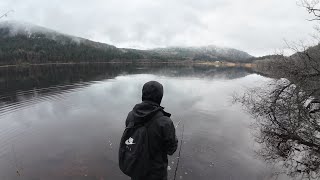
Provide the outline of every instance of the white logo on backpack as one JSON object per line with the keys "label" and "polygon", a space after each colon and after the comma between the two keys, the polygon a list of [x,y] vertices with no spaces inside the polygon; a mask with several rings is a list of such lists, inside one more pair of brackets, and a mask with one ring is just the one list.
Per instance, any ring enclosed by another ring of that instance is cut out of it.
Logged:
{"label": "white logo on backpack", "polygon": [[132,145],[136,143],[133,142],[134,140],[131,136],[129,139],[125,141],[126,146],[127,145]]}

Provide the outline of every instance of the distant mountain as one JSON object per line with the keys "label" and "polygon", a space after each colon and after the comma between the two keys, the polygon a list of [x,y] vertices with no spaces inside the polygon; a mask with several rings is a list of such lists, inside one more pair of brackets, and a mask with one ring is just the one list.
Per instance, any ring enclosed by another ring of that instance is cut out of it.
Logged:
{"label": "distant mountain", "polygon": [[120,61],[137,61],[141,60],[148,61],[177,61],[184,60],[195,61],[199,60],[206,61],[221,61],[244,62],[250,62],[252,57],[247,53],[235,49],[221,48],[215,46],[199,47],[180,47],[162,48],[147,50],[142,50],[123,48],[118,48],[112,45],[96,42],[90,40],[61,33],[42,27],[26,23],[6,21],[0,23],[0,65],[12,64],[35,63],[49,63],[84,62],[97,62]]}
{"label": "distant mountain", "polygon": [[173,57],[174,57],[178,59],[184,58],[182,59],[197,60],[217,61],[221,61],[242,62],[250,62],[250,59],[254,57],[245,52],[238,50],[230,48],[223,48],[211,45],[210,46],[196,47],[178,47],[160,48],[154,49],[150,51],[158,53],[164,56]]}

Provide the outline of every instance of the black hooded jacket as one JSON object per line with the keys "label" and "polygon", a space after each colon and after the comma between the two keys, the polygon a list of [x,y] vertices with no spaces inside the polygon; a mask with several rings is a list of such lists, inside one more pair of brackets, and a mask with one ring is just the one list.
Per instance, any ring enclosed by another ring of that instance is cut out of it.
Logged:
{"label": "black hooded jacket", "polygon": [[[152,120],[148,126],[149,148],[151,159],[151,164],[148,170],[147,177],[138,180],[167,180],[167,172],[168,160],[167,155],[171,155],[177,150],[178,141],[176,136],[174,124],[170,118],[171,114],[164,111],[164,108],[159,105],[162,98],[162,93],[160,101],[150,98],[149,94],[147,98],[142,98],[143,102],[139,104],[135,105],[132,111],[130,111],[127,117],[126,122],[126,127],[130,122],[134,122],[136,124],[145,123]],[[162,89],[161,91],[153,92],[154,95],[157,96],[156,98],[160,97],[157,92],[163,93]],[[148,85],[146,88],[144,85],[144,90],[148,89]]]}

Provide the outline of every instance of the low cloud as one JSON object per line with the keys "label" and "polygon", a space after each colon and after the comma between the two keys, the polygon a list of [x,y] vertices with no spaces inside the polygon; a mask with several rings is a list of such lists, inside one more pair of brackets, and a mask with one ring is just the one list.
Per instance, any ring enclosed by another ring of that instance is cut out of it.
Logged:
{"label": "low cloud", "polygon": [[57,31],[115,45],[119,47],[140,48],[146,49],[150,48],[172,46],[200,46],[213,44],[219,46],[235,48],[246,51],[253,55],[265,55],[284,48],[284,39],[295,41],[310,39],[310,35],[313,31],[314,23],[306,21],[311,16],[301,7],[297,6],[296,2],[291,0],[262,0],[258,1],[248,0],[233,1],[229,0],[179,0],[175,1],[163,0],[156,1],[138,0],[93,0],[89,1],[81,0],[70,0],[66,1],[60,0],[47,1],[35,0],[1,0],[0,5],[0,13],[11,9],[16,10],[5,19],[28,22],[53,29]]}

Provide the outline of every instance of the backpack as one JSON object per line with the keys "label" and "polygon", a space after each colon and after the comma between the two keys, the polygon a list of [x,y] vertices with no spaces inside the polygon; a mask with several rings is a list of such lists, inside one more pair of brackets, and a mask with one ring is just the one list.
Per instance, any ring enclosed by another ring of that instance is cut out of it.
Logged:
{"label": "backpack", "polygon": [[147,129],[148,127],[155,118],[155,114],[150,120],[143,124],[138,124],[136,125],[132,122],[130,122],[124,131],[120,142],[119,155],[119,166],[122,172],[127,175],[131,177],[137,178],[145,176],[150,166],[150,158],[151,156],[149,150],[148,134]]}

